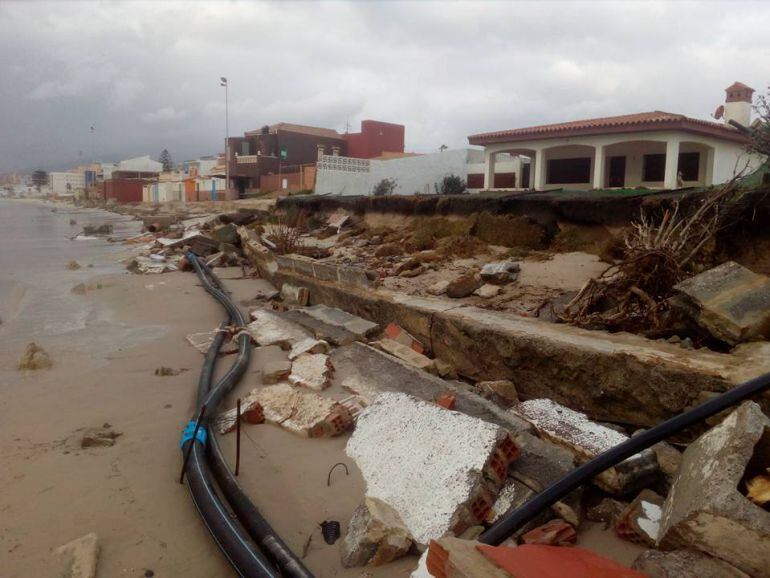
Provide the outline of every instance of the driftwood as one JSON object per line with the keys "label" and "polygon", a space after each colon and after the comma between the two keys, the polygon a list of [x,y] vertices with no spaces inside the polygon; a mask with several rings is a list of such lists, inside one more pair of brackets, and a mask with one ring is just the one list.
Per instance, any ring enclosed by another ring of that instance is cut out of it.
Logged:
{"label": "driftwood", "polygon": [[712,264],[718,234],[738,223],[746,208],[740,201],[743,195],[736,178],[706,193],[698,203],[688,203],[687,208],[679,201],[656,218],[643,211],[625,239],[623,257],[620,261],[610,266],[597,278],[589,280],[560,314],[561,320],[578,326],[655,333],[665,329],[668,301],[676,284]]}

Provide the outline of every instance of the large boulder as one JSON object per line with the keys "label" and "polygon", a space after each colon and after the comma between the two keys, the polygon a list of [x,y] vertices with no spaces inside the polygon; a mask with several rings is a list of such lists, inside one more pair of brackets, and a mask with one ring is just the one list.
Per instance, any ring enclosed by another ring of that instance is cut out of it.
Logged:
{"label": "large boulder", "polygon": [[379,499],[367,497],[354,513],[341,546],[341,557],[342,565],[347,568],[366,565],[377,566],[390,562],[407,554],[412,546],[413,541],[409,532],[397,512]]}
{"label": "large boulder", "polygon": [[755,402],[744,402],[718,426],[713,428],[689,446],[684,453],[682,463],[664,505],[660,527],[658,545],[667,548],[680,547],[699,550],[728,562],[754,577],[770,578],[770,512],[756,505],[741,493],[745,476],[763,472],[770,464],[770,421]]}

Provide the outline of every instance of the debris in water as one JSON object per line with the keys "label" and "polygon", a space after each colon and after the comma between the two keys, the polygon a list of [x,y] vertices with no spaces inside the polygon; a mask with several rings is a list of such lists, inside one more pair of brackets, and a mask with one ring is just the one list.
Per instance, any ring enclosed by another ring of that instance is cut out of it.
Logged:
{"label": "debris in water", "polygon": [[33,341],[27,345],[25,352],[17,365],[17,369],[20,371],[25,370],[35,370],[48,368],[52,367],[53,364],[47,352]]}
{"label": "debris in water", "polygon": [[77,270],[81,268],[81,265],[75,260],[71,260],[66,265],[67,269],[72,270]]}

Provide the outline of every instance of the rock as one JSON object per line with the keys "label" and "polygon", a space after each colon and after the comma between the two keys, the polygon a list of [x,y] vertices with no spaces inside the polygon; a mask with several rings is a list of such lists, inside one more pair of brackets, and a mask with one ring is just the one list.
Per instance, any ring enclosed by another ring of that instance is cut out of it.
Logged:
{"label": "rock", "polygon": [[622,538],[634,542],[654,546],[658,538],[664,498],[649,489],[645,489],[622,511],[615,521],[615,533]]}
{"label": "rock", "polygon": [[475,291],[482,286],[482,282],[479,276],[473,273],[468,273],[455,279],[449,283],[446,289],[447,296],[451,298],[462,298],[470,296]]}
{"label": "rock", "polygon": [[164,366],[156,368],[154,372],[156,376],[175,376],[180,374],[185,370],[178,370]]}
{"label": "rock", "polygon": [[21,371],[26,370],[33,370],[46,369],[52,367],[53,364],[47,352],[41,347],[34,342],[30,342],[27,346],[24,353],[19,361],[17,365],[17,370]]}
{"label": "rock", "polygon": [[366,497],[363,502],[354,512],[344,539],[341,546],[341,557],[342,565],[347,568],[366,565],[377,566],[390,562],[407,554],[412,544],[412,539],[407,529],[396,512],[382,501],[375,498]]}
{"label": "rock", "polygon": [[485,284],[473,292],[473,294],[479,297],[484,298],[489,298],[497,296],[501,291],[501,287],[497,285],[491,284]]}
{"label": "rock", "polygon": [[[551,400],[543,398],[525,401],[513,407],[511,411],[534,426],[542,437],[573,452],[578,462],[583,463],[629,439],[626,435],[592,421],[584,414],[574,411]],[[659,470],[654,451],[645,450],[606,470],[594,478],[594,483],[607,492],[622,495],[649,482]]]}
{"label": "rock", "polygon": [[71,260],[66,265],[67,269],[72,270],[77,270],[81,268],[81,265],[75,260]]}
{"label": "rock", "polygon": [[240,239],[237,227],[233,222],[216,228],[210,231],[211,237],[218,243],[222,243],[232,245],[240,245]]}
{"label": "rock", "polygon": [[273,360],[265,363],[262,369],[262,383],[266,385],[274,384],[287,379],[292,369],[292,363],[288,360]]}
{"label": "rock", "polygon": [[358,418],[355,429],[346,447],[347,454],[355,460],[367,485],[367,496],[382,500],[397,512],[416,542],[423,545],[450,532],[459,533],[485,519],[506,476],[509,463],[518,456],[518,450],[503,428],[454,411],[450,411],[401,393],[382,393]]}
{"label": "rock", "polygon": [[108,235],[113,233],[113,225],[105,223],[101,225],[85,225],[83,229],[83,234],[88,235]]}
{"label": "rock", "polygon": [[77,223],[78,222],[74,219],[70,219],[69,221],[69,225],[72,226],[76,225]]}
{"label": "rock", "polygon": [[561,546],[568,546],[574,544],[577,539],[577,535],[573,526],[562,520],[557,519],[549,521],[545,524],[527,532],[522,537],[523,544],[531,544]]}
{"label": "rock", "polygon": [[672,304],[679,308],[715,337],[732,345],[760,336],[766,336],[770,330],[770,278],[756,274],[735,262],[728,262],[684,281],[673,287],[678,294],[677,298],[672,300]]}
{"label": "rock", "polygon": [[739,490],[748,467],[767,467],[770,457],[767,452],[770,435],[770,421],[755,402],[743,403],[720,424],[707,432],[690,445],[684,453],[681,466],[664,505],[658,545],[667,548],[683,547],[702,551],[726,561],[752,576],[767,578],[770,574],[770,512],[750,502]]}
{"label": "rock", "polygon": [[99,428],[91,428],[85,431],[81,439],[81,448],[96,447],[110,447],[114,445],[117,438],[123,434],[120,433],[113,430],[109,427],[103,426]]}
{"label": "rock", "polygon": [[637,557],[631,568],[644,572],[650,578],[749,578],[749,576],[728,563],[698,552],[681,550],[665,552],[654,550],[647,550]]}
{"label": "rock", "polygon": [[438,296],[446,293],[450,282],[449,280],[440,280],[428,288],[427,291],[430,295]]}
{"label": "rock", "polygon": [[407,271],[417,269],[421,267],[420,261],[413,257],[397,265],[393,273],[400,276],[403,273]]}
{"label": "rock", "polygon": [[448,379],[457,379],[457,373],[455,368],[451,364],[437,358],[433,360],[435,366],[436,372],[441,378]]}
{"label": "rock", "polygon": [[514,384],[508,380],[496,380],[494,381],[484,381],[476,383],[476,388],[482,396],[504,406],[509,407],[519,401],[518,393]]}
{"label": "rock", "polygon": [[329,353],[329,345],[326,341],[313,338],[308,338],[294,344],[291,349],[288,356],[289,360],[293,360],[305,353],[311,353],[315,354],[322,353]]}
{"label": "rock", "polygon": [[585,516],[588,521],[599,522],[614,526],[615,522],[618,518],[627,508],[629,504],[610,498],[603,498],[596,504],[585,509]]}
{"label": "rock", "polygon": [[286,351],[292,348],[296,343],[308,338],[310,334],[300,326],[285,319],[276,313],[263,309],[256,309],[249,314],[254,321],[243,329],[261,346],[277,345]]}
{"label": "rock", "polygon": [[408,346],[396,341],[386,338],[374,343],[384,351],[397,357],[415,368],[433,373],[437,373],[435,362],[431,359]]}
{"label": "rock", "polygon": [[293,385],[305,387],[318,391],[322,391],[330,386],[333,372],[333,368],[328,356],[324,354],[303,353],[296,358],[291,365],[291,372],[289,376],[289,380]]}
{"label": "rock", "polygon": [[402,271],[399,275],[400,277],[409,278],[413,278],[418,276],[424,273],[426,269],[423,265],[419,265],[419,266],[415,268]]}
{"label": "rock", "polygon": [[394,323],[391,323],[386,326],[384,333],[385,337],[409,347],[418,353],[424,353],[425,349],[421,342],[416,339],[402,328],[402,327]]}
{"label": "rock", "polygon": [[71,560],[70,568],[67,574],[68,578],[96,578],[97,574],[97,567],[99,551],[98,538],[95,533],[90,533],[55,549],[54,554],[61,556],[69,556]]}
{"label": "rock", "polygon": [[382,245],[380,245],[375,251],[373,256],[377,257],[399,256],[403,254],[403,248],[395,243],[387,243]]}
{"label": "rock", "polygon": [[502,285],[515,281],[520,270],[518,263],[512,262],[493,262],[484,265],[480,273],[481,279],[487,283]]}
{"label": "rock", "polygon": [[280,293],[283,300],[286,303],[303,306],[303,307],[308,304],[309,296],[309,292],[307,288],[284,283],[281,288],[281,292]]}

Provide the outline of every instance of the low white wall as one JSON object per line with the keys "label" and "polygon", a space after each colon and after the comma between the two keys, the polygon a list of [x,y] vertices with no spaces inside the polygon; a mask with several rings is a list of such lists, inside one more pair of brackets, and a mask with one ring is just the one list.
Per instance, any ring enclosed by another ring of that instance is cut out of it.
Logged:
{"label": "low white wall", "polygon": [[395,194],[409,195],[414,194],[435,194],[435,185],[439,185],[444,177],[452,174],[466,178],[468,154],[468,150],[453,150],[417,156],[386,160],[353,159],[346,157],[323,156],[319,161],[315,189],[316,194],[360,195],[371,195],[374,187],[383,179],[394,179],[396,183]]}

